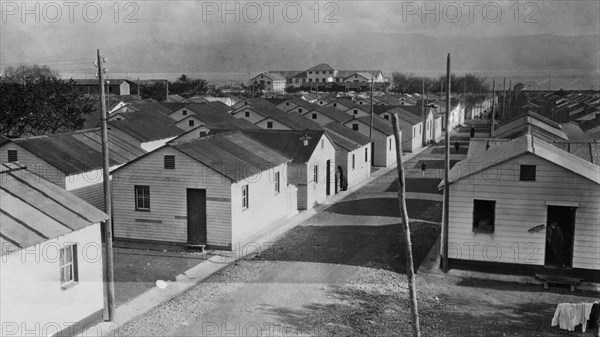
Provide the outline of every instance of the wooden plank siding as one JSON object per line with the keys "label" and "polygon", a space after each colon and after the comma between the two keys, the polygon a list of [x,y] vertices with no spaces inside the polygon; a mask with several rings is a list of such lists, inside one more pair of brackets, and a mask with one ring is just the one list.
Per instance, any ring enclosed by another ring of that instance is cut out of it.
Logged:
{"label": "wooden plank siding", "polygon": [[103,182],[101,182],[91,185],[75,189],[70,191],[72,193],[100,210],[105,211],[104,202],[104,197]]}
{"label": "wooden plank siding", "polygon": [[[327,175],[327,161],[330,160],[330,169],[329,173],[330,177],[330,195],[335,195],[335,170],[336,166],[335,157],[335,146],[330,142],[328,137],[323,134],[308,163],[309,172],[307,182],[308,186],[307,191],[307,208],[313,208],[316,204],[321,203],[327,198],[326,189],[327,191],[327,183],[326,179]],[[313,168],[318,164],[318,181],[314,181],[314,173]]]}
{"label": "wooden plank siding", "polygon": [[[183,244],[187,243],[187,188],[206,189],[207,243],[216,246],[230,246],[232,241],[231,181],[220,174],[170,147],[165,147],[152,154],[119,170],[113,177],[113,204],[114,234],[116,238],[150,240],[170,242]],[[150,211],[135,211],[134,185],[146,185],[150,187]],[[175,155],[175,169],[171,170],[164,169],[163,155]]]}
{"label": "wooden plank siding", "polygon": [[[288,193],[296,193],[295,188],[285,182],[284,176],[287,169],[287,164],[283,164],[263,172],[259,175],[245,179],[244,181],[238,182],[231,185],[232,233],[233,244],[239,243],[253,234],[263,229],[268,225],[278,220],[285,219],[288,217]],[[248,185],[248,208],[242,209],[242,186]],[[275,192],[275,174],[280,173],[279,192]]]}
{"label": "wooden plank siding", "polygon": [[[22,165],[26,166],[28,170],[32,171],[47,180],[64,189],[66,185],[65,174],[61,171],[22,147],[12,142],[8,142],[0,147],[0,163],[4,163],[8,162],[8,150],[17,150],[18,162]],[[24,179],[37,179],[37,177],[30,175],[26,170],[21,170]]]}
{"label": "wooden plank siding", "polygon": [[[339,149],[336,152],[336,170],[338,165],[342,166],[347,173],[348,187],[353,186],[370,177],[371,167],[371,155],[369,151],[370,144],[368,144],[349,152],[344,149]],[[355,168],[352,170],[352,155],[355,155]],[[367,159],[365,162],[365,149],[367,152]]]}
{"label": "wooden plank siding", "polygon": [[[543,266],[546,246],[545,240],[546,230],[529,234],[528,229],[546,223],[548,204],[578,204],[576,211],[573,254],[573,268],[600,270],[600,226],[598,222],[600,218],[600,191],[597,184],[571,171],[565,169],[547,160],[528,153],[459,180],[450,186],[449,241],[449,258],[456,259]],[[473,233],[473,199],[496,200],[494,233]],[[537,165],[536,182],[519,182],[519,168],[520,164]]]}
{"label": "wooden plank siding", "polygon": [[[262,120],[266,117],[256,112],[249,106],[248,106],[234,112],[233,117],[246,119],[247,120],[253,124],[255,124]],[[247,111],[249,115],[247,118],[245,115]]]}

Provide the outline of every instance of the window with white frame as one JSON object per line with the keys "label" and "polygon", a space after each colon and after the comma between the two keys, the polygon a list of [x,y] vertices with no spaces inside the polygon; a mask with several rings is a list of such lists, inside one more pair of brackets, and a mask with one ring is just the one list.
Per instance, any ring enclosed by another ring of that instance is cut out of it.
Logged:
{"label": "window with white frame", "polygon": [[73,244],[61,248],[60,253],[60,276],[61,286],[64,287],[79,281],[78,280],[77,257],[77,245]]}
{"label": "window with white frame", "polygon": [[151,210],[150,209],[150,190],[149,186],[135,185],[135,204],[136,210],[147,211]]}
{"label": "window with white frame", "polygon": [[8,162],[14,162],[18,161],[18,154],[17,150],[7,150],[8,160]]}
{"label": "window with white frame", "polygon": [[249,190],[248,185],[243,185],[242,188],[242,209],[247,209],[249,206]]}
{"label": "window with white frame", "polygon": [[313,179],[315,183],[318,183],[318,177],[319,169],[318,164],[316,164],[313,169],[314,170],[313,175]]}

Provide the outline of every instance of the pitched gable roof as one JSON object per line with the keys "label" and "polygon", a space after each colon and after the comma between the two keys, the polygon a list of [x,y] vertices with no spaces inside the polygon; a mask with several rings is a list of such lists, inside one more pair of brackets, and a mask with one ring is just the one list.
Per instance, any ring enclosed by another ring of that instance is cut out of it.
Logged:
{"label": "pitched gable roof", "polygon": [[319,129],[322,127],[318,124],[301,115],[293,113],[288,114],[273,115],[264,119],[272,119],[288,127],[293,130]]}
{"label": "pitched gable roof", "polygon": [[[23,249],[109,219],[107,215],[74,195],[40,177],[33,183],[28,180],[21,179],[22,175],[19,171],[25,169],[13,164],[5,164],[0,166],[0,173],[2,184],[0,188],[0,256],[9,253],[8,244],[19,249]],[[32,171],[25,170],[28,174],[35,175]]]}
{"label": "pitched gable roof", "polygon": [[110,127],[114,127],[135,138],[142,142],[146,142],[165,139],[178,136],[184,132],[183,130],[174,125],[175,121],[173,119],[162,113],[151,111],[137,111],[135,112],[129,112],[125,113],[126,119],[118,121],[110,121],[109,123]]}
{"label": "pitched gable roof", "polygon": [[336,70],[329,65],[324,63],[321,64],[319,64],[308,69],[305,71],[331,71]]}
{"label": "pitched gable roof", "polygon": [[412,113],[407,111],[402,108],[398,107],[395,108],[391,109],[388,112],[391,114],[397,113],[398,117],[403,120],[411,124],[412,125],[417,125],[423,122],[421,118],[416,116]]}
{"label": "pitched gable roof", "polygon": [[[102,168],[102,152],[101,133],[99,128],[85,130],[48,136],[40,136],[25,138],[14,139],[13,142],[20,146],[51,165],[55,167],[67,175],[76,174]],[[137,144],[131,144],[127,140],[122,138],[114,131],[108,130],[109,150],[109,161],[110,165],[123,164],[136,158],[146,153],[137,147]]]}
{"label": "pitched gable roof", "polygon": [[[393,132],[393,128],[390,122],[378,116],[373,115],[373,129],[377,130],[382,133],[388,136],[390,136],[394,134]],[[361,117],[357,117],[352,120],[357,120],[368,126],[370,125],[370,116],[365,116]]]}
{"label": "pitched gable roof", "polygon": [[[306,130],[302,131],[292,130],[244,130],[242,132],[271,148],[279,152],[286,157],[291,158],[293,162],[297,162],[299,163],[306,162],[310,159],[320,140],[325,133],[323,130]],[[308,145],[304,147],[302,139],[299,139],[305,135],[311,138],[308,141]]]}
{"label": "pitched gable roof", "polygon": [[229,131],[231,132],[216,133],[188,142],[168,145],[174,148],[225,176],[235,182],[241,181],[263,171],[291,161],[290,159],[249,136],[238,131]]}
{"label": "pitched gable roof", "polygon": [[339,123],[344,123],[352,119],[353,117],[346,113],[334,107],[328,106],[322,106],[324,107],[315,108],[314,110],[319,112],[328,117],[334,120]]}
{"label": "pitched gable roof", "polygon": [[359,133],[354,131],[347,127],[342,125],[335,122],[332,122],[322,127],[327,132],[328,136],[332,139],[335,145],[343,148],[349,151],[354,150],[368,144],[372,142],[371,139]]}
{"label": "pitched gable roof", "polygon": [[[449,183],[453,183],[471,175],[502,163],[511,159],[527,153],[530,153],[547,160],[594,182],[600,185],[600,166],[595,165],[577,156],[567,152],[540,139],[530,135],[525,135],[511,141],[491,148],[483,154],[471,157],[459,162],[450,170],[449,177]],[[443,186],[443,180],[439,186]]]}

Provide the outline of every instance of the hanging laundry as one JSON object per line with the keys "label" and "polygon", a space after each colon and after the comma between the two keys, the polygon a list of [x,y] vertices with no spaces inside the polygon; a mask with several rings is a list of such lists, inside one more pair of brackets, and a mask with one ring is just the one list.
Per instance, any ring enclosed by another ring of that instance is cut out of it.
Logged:
{"label": "hanging laundry", "polygon": [[598,327],[598,320],[600,320],[600,305],[597,303],[561,303],[557,306],[551,325],[552,327],[557,325],[562,329],[570,331],[574,331],[576,326],[581,325],[583,333],[588,328],[592,329]]}

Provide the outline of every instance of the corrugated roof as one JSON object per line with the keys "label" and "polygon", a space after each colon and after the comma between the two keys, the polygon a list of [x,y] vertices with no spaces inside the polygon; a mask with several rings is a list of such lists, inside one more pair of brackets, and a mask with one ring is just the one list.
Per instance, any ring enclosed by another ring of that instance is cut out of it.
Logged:
{"label": "corrugated roof", "polygon": [[[600,185],[600,167],[563,150],[531,135],[525,135],[506,143],[491,148],[487,151],[479,156],[473,156],[457,163],[449,172],[449,183],[453,183],[471,175],[502,163],[506,161],[526,153],[531,153],[573,172]],[[443,186],[443,180],[439,187]]]}
{"label": "corrugated roof", "polygon": [[334,142],[336,146],[340,146],[350,151],[360,147],[368,144],[372,142],[371,139],[359,133],[354,131],[347,127],[335,122],[332,122],[322,127]]}
{"label": "corrugated roof", "polygon": [[[68,175],[76,174],[98,169],[102,167],[102,156],[101,133],[99,128],[48,136],[40,136],[25,138],[14,139],[13,141],[17,144],[46,162]],[[134,144],[130,143],[125,139],[120,138],[118,134],[109,130],[109,144],[110,154],[109,161],[111,165],[123,164],[136,158],[145,153]]]}
{"label": "corrugated roof", "polygon": [[[8,243],[18,249],[23,249],[109,219],[107,215],[86,202],[52,183],[40,178],[34,181],[21,179],[22,169],[13,164],[5,164],[0,166],[1,183],[0,188],[0,237],[4,243]],[[2,245],[0,256],[11,251],[6,245]],[[31,175],[36,175],[32,171],[26,171]]]}
{"label": "corrugated roof", "polygon": [[[277,130],[244,130],[242,132],[271,148],[277,151],[286,157],[291,158],[293,162],[307,162],[313,153],[319,141],[325,132],[322,130],[307,130],[303,131]],[[305,135],[311,138],[308,141],[308,145],[304,147],[302,139],[299,139]]]}
{"label": "corrugated roof", "polygon": [[277,166],[290,161],[290,159],[249,136],[238,131],[232,131],[230,132],[218,133],[199,138],[189,142],[169,145],[174,148],[236,182],[243,180],[263,171]]}
{"label": "corrugated roof", "polygon": [[177,121],[162,113],[154,111],[134,111],[125,113],[127,120],[115,121],[109,122],[109,125],[118,129],[142,142],[147,142],[165,139],[178,136],[185,131],[173,125]]}

